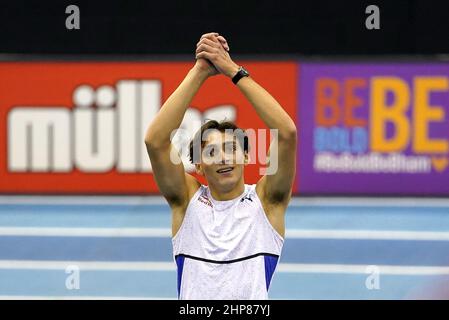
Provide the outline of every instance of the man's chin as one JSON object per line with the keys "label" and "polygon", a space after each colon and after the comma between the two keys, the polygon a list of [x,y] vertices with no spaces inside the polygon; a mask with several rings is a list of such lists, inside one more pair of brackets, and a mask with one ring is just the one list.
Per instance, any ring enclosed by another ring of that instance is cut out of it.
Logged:
{"label": "man's chin", "polygon": [[233,190],[237,185],[238,180],[234,178],[236,177],[218,177],[216,181],[216,187],[217,187],[224,192],[228,192]]}

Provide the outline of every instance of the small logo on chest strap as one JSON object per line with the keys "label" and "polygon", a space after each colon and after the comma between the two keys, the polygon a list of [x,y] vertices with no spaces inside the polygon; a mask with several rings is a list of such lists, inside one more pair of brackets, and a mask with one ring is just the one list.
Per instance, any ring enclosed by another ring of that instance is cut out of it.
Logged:
{"label": "small logo on chest strap", "polygon": [[211,207],[213,207],[213,206],[211,202],[206,196],[202,195],[201,194],[199,198],[198,196],[198,201],[199,201]]}
{"label": "small logo on chest strap", "polygon": [[244,202],[244,200],[248,200],[252,202],[253,202],[253,201],[250,196],[247,196],[243,197],[240,201],[240,202]]}

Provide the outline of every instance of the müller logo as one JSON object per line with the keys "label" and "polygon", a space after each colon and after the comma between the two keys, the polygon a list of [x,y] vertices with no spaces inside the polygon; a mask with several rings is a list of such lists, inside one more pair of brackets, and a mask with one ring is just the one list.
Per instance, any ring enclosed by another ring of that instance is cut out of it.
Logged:
{"label": "m\u00fcller logo", "polygon": [[[144,134],[150,122],[161,107],[161,82],[157,80],[123,80],[117,82],[116,86],[103,85],[95,89],[90,85],[84,84],[75,88],[72,95],[73,108],[66,106],[16,106],[9,111],[7,118],[7,167],[9,172],[70,172],[75,169],[88,173],[100,173],[112,170],[122,173],[137,173],[152,172],[144,144]],[[186,113],[181,128],[192,133],[208,118],[224,118],[235,120],[236,112],[234,106],[224,105],[212,107],[203,113],[191,107]],[[187,155],[182,155],[183,163],[188,163]],[[175,145],[184,141],[173,139]]]}

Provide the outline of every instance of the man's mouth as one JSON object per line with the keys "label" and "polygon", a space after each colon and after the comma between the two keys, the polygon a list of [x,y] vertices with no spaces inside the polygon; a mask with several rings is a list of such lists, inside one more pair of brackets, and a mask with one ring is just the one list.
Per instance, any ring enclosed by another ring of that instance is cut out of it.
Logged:
{"label": "man's mouth", "polygon": [[227,168],[222,168],[216,171],[217,173],[221,174],[228,173],[232,171],[233,171],[234,168],[232,167],[225,167]]}

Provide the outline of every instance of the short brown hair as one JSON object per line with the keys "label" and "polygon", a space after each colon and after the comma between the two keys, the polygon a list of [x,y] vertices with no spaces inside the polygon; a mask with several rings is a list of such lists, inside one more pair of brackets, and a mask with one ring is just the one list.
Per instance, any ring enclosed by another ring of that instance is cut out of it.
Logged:
{"label": "short brown hair", "polygon": [[[237,132],[243,132],[243,145],[242,145],[244,152],[249,152],[249,146],[248,137],[244,130],[238,127],[234,122],[230,121],[221,121],[219,122],[215,120],[209,120],[201,126],[201,128],[195,133],[194,138],[190,141],[189,148],[189,154],[190,162],[194,164],[194,149],[200,147],[200,151],[204,145],[205,141],[202,140],[204,132],[208,130],[213,129],[217,130],[221,132],[225,132],[227,130],[240,130]],[[202,142],[199,147],[198,142]],[[238,139],[241,143],[242,139]]]}

